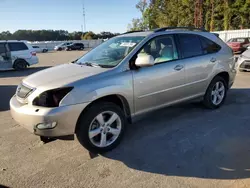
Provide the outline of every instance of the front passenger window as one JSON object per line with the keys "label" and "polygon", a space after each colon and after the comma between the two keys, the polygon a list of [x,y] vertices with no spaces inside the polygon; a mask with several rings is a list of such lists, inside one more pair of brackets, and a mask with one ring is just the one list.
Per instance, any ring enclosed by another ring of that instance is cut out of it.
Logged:
{"label": "front passenger window", "polygon": [[163,36],[157,37],[146,43],[138,55],[142,55],[146,53],[147,54],[153,56],[155,61],[155,64],[170,61],[177,59],[178,59],[178,54],[176,48],[176,47],[173,36],[171,35],[165,35],[167,36]]}

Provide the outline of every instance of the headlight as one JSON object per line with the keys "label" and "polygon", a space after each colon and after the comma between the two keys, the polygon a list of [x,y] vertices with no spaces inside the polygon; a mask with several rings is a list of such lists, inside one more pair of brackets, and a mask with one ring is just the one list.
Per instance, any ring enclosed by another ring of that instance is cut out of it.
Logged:
{"label": "headlight", "polygon": [[37,106],[48,107],[58,107],[60,102],[73,88],[74,87],[68,87],[66,88],[62,88],[51,90],[46,91],[42,93],[37,97],[33,100],[33,105]]}

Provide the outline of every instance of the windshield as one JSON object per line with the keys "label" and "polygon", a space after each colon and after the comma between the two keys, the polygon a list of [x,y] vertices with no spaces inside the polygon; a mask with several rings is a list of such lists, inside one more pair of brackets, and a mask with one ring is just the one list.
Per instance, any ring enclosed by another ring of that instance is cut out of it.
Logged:
{"label": "windshield", "polygon": [[144,37],[140,36],[129,37],[123,36],[125,37],[118,37],[112,38],[109,40],[103,43],[86,54],[76,61],[76,64],[80,64],[93,65],[104,67],[113,67],[119,64],[139,42],[141,42]]}

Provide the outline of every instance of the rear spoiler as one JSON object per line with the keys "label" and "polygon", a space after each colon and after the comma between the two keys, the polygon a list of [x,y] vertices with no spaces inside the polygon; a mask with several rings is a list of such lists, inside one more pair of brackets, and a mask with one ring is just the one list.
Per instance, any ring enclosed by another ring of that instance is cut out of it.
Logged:
{"label": "rear spoiler", "polygon": [[217,33],[212,33],[216,36],[219,37],[219,34]]}

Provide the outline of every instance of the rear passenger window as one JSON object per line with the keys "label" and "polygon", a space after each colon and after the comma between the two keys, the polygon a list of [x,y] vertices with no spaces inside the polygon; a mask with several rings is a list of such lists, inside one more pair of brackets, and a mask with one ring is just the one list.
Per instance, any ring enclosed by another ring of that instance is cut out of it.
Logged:
{"label": "rear passenger window", "polygon": [[29,48],[22,42],[12,42],[8,43],[10,50],[11,51],[17,51],[26,50]]}
{"label": "rear passenger window", "polygon": [[206,54],[214,53],[218,52],[221,48],[219,45],[212,41],[204,37],[200,37],[201,42],[202,46],[203,53]]}
{"label": "rear passenger window", "polygon": [[179,38],[180,42],[181,50],[183,58],[186,58],[198,56],[203,54],[201,44],[199,39],[196,35],[188,34],[179,34]]}

